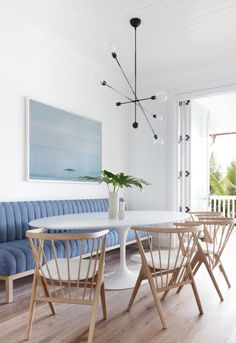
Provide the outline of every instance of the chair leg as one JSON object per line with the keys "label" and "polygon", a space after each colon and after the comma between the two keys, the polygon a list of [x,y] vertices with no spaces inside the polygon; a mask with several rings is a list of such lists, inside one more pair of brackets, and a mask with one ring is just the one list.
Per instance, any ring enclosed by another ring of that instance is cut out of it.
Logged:
{"label": "chair leg", "polygon": [[213,273],[207,261],[205,260],[201,261],[204,263],[209,274],[215,288],[218,294],[221,301],[225,300],[224,299],[218,285]]}
{"label": "chair leg", "polygon": [[90,321],[89,331],[88,338],[88,343],[93,343],[94,334],[96,322],[98,308],[99,298],[99,294],[101,291],[101,286],[97,285],[97,287],[95,293],[92,307],[92,311]]}
{"label": "chair leg", "polygon": [[12,277],[8,277],[5,281],[6,303],[10,303],[13,302],[13,281]]}
{"label": "chair leg", "polygon": [[224,299],[218,285],[213,273],[211,267],[208,262],[205,254],[202,249],[200,245],[198,245],[198,252],[197,257],[198,255],[199,262],[204,263],[210,277],[216,290],[221,301],[225,300]]}
{"label": "chair leg", "polygon": [[191,284],[192,288],[199,311],[200,314],[203,314],[203,311],[200,299],[197,288],[195,283],[194,276],[190,267],[188,271],[189,273],[189,275],[191,279]]}
{"label": "chair leg", "polygon": [[36,274],[34,274],[34,278],[33,281],[31,297],[30,304],[29,313],[29,317],[27,326],[26,331],[26,340],[29,340],[31,336],[32,330],[32,326],[35,309],[35,305],[36,303],[35,299],[36,297],[36,293],[38,282]]}
{"label": "chair leg", "polygon": [[164,329],[168,328],[167,327],[162,308],[159,297],[158,298],[157,290],[156,290],[152,275],[148,266],[146,266],[145,271],[146,276],[148,280],[151,290],[154,300],[156,306],[162,323]]}
{"label": "chair leg", "polygon": [[202,263],[203,262],[199,262],[193,271],[193,275],[195,276]]}
{"label": "chair leg", "polygon": [[[191,270],[193,271],[193,275],[195,275],[200,267],[202,263],[202,262],[198,260],[198,254],[196,254],[191,263]],[[183,287],[184,286],[179,286],[176,292],[178,294],[179,294]]]}
{"label": "chair leg", "polygon": [[103,317],[105,321],[107,318],[106,302],[105,294],[105,290],[104,281],[101,286],[100,294],[101,298],[101,303],[102,305]]}
{"label": "chair leg", "polygon": [[144,279],[143,271],[142,267],[139,274],[134,288],[130,299],[128,304],[127,311],[131,311],[130,310],[132,306],[136,296],[139,288],[143,279]]}
{"label": "chair leg", "polygon": [[146,260],[145,254],[141,243],[138,236],[136,232],[136,236],[138,245],[142,260],[142,267],[145,279],[148,279],[149,284],[154,300],[156,306],[162,323],[163,328],[167,328],[167,327],[163,312],[159,297],[158,298],[157,290],[154,283],[152,274]]}
{"label": "chair leg", "polygon": [[[42,277],[41,280],[42,284],[46,297],[50,297],[50,291],[49,293],[48,287],[44,279]],[[50,308],[53,315],[55,315],[56,314],[54,304],[52,302],[48,302]]]}
{"label": "chair leg", "polygon": [[229,288],[231,287],[231,285],[229,281],[228,277],[222,264],[220,260],[220,263],[219,268],[223,275]]}

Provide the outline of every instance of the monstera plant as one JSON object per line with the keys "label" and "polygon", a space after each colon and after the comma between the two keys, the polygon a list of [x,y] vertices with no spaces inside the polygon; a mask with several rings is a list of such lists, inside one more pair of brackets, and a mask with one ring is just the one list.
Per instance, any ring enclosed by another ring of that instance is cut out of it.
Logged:
{"label": "monstera plant", "polygon": [[107,170],[102,170],[101,175],[97,177],[87,176],[82,177],[82,179],[88,181],[92,181],[100,183],[106,183],[109,191],[109,217],[112,218],[116,218],[118,212],[119,190],[123,188],[129,188],[136,187],[140,190],[142,191],[144,185],[145,186],[150,185],[150,183],[140,178],[132,177],[134,176],[127,175],[122,172],[115,174]]}

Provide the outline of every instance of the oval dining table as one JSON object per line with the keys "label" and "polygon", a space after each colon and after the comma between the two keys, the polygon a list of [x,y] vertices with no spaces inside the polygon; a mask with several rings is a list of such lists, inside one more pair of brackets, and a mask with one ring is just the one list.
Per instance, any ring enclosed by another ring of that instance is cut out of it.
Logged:
{"label": "oval dining table", "polygon": [[139,270],[131,270],[127,267],[126,260],[126,240],[128,231],[132,226],[157,225],[186,220],[190,216],[186,213],[182,213],[173,211],[127,211],[124,219],[110,219],[107,212],[99,212],[61,215],[37,219],[29,222],[30,226],[35,228],[72,230],[73,229],[79,230],[80,229],[92,229],[101,228],[106,229],[112,228],[116,230],[118,234],[120,247],[120,261],[118,269],[115,272],[105,275],[105,286],[107,290],[120,290],[133,288],[136,282]]}

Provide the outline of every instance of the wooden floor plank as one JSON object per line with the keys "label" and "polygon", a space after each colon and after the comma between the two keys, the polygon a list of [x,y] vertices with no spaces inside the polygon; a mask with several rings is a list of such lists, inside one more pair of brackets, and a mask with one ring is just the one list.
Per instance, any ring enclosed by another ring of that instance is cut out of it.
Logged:
{"label": "wooden floor plank", "polygon": [[[224,264],[232,284],[229,290],[220,272],[216,273],[225,300],[221,303],[203,266],[197,275],[196,280],[204,311],[204,315],[200,316],[190,286],[186,286],[178,296],[173,291],[162,303],[163,308],[168,327],[167,331],[163,330],[147,284],[141,287],[131,311],[127,314],[126,309],[132,290],[106,292],[108,317],[105,322],[102,318],[102,310],[100,304],[98,314],[98,319],[95,332],[95,343],[217,343],[236,343],[236,337],[236,240],[236,234],[233,235],[224,257]],[[51,316],[48,304],[37,304],[36,309],[36,314],[33,326],[32,343],[74,343],[87,341],[88,329],[91,308],[87,306],[56,304],[56,316]],[[31,290],[32,276],[20,280],[16,280],[14,286],[14,304],[4,304],[4,292],[3,284],[0,285],[0,343],[24,343],[24,338]],[[106,267],[107,272],[114,270],[118,264],[119,256],[119,251],[107,252]],[[137,246],[128,246],[127,251],[129,262],[134,269],[138,266],[131,259],[132,254],[137,253]]]}

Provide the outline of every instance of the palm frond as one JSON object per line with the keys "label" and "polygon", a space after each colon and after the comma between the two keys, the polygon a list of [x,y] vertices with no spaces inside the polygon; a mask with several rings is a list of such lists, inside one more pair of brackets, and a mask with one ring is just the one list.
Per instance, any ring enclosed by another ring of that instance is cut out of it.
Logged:
{"label": "palm frond", "polygon": [[139,190],[143,190],[143,186],[147,186],[151,184],[150,183],[140,178],[137,178],[130,175],[126,175],[122,172],[115,174],[107,170],[103,170],[100,176],[98,177],[85,176],[80,178],[81,180],[92,181],[100,183],[106,183],[108,186],[111,185],[113,186],[113,190],[116,190],[120,188],[130,188],[133,186],[139,188]]}

